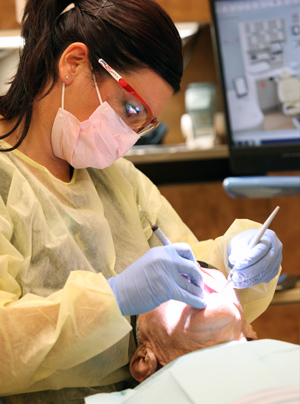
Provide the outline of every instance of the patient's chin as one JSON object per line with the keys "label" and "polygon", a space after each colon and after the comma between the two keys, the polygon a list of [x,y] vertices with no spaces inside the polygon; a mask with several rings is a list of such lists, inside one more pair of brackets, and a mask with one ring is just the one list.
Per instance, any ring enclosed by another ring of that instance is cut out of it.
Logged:
{"label": "patient's chin", "polygon": [[189,308],[191,317],[190,326],[190,331],[199,336],[199,339],[204,339],[211,342],[210,345],[214,345],[235,340],[239,340],[243,338],[243,331],[245,322],[243,313],[240,308],[239,305],[232,301],[232,299],[225,301],[223,294],[213,293],[208,295],[206,299],[207,307],[202,310],[198,310],[191,307]]}
{"label": "patient's chin", "polygon": [[205,319],[206,324],[214,325],[214,322],[216,327],[221,326],[235,320],[239,320],[241,317],[241,313],[234,303],[231,299],[226,300],[222,294],[216,293],[212,293],[207,295],[206,299],[207,307],[203,311],[203,315]]}

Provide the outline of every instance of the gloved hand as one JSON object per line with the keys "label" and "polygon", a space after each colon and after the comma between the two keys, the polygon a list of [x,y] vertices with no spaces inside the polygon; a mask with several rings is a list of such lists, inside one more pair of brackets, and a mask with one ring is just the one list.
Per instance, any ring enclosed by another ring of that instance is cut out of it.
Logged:
{"label": "gloved hand", "polygon": [[234,287],[240,289],[247,288],[260,283],[267,283],[277,275],[282,259],[282,244],[276,235],[274,231],[267,229],[258,244],[251,249],[247,250],[248,245],[258,230],[253,229],[240,232],[232,238],[228,247],[228,257],[230,265],[235,267],[233,272],[232,281]]}
{"label": "gloved hand", "polygon": [[201,272],[198,268],[193,254],[188,244],[182,243],[177,243],[169,245],[151,248],[150,250],[121,273],[114,277],[107,279],[115,295],[121,311],[123,315],[137,315],[151,310],[168,300],[172,299],[181,301],[197,308],[202,309],[206,307],[203,297],[203,288],[204,284]]}

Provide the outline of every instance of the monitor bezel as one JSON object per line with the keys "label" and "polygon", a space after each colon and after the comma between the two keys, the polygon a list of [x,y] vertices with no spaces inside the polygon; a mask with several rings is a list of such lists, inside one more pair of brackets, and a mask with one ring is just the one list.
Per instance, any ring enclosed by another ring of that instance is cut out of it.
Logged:
{"label": "monitor bezel", "polygon": [[[214,4],[223,0],[209,0],[212,18],[211,27],[211,34],[220,85],[223,104],[224,118],[229,150],[230,167],[234,174],[249,175],[265,174],[269,172],[287,172],[300,170],[300,143],[295,142],[291,142],[277,144],[256,146],[236,146],[233,141],[232,130],[229,117],[229,109],[226,97],[225,77],[221,54],[219,31]],[[236,0],[236,2],[244,0]],[[299,135],[300,138],[300,130]]]}

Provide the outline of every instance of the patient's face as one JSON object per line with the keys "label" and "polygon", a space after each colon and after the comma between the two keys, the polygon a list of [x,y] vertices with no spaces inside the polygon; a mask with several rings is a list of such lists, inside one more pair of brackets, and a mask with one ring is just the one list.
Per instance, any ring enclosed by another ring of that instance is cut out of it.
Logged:
{"label": "patient's face", "polygon": [[243,340],[256,338],[256,335],[249,324],[247,324],[238,298],[230,283],[223,291],[227,280],[220,271],[202,268],[205,287],[205,299],[208,306],[202,310],[196,309],[181,302],[171,300],[162,304],[156,309],[138,316],[137,325],[137,334],[140,345],[131,363],[131,370],[135,378],[134,362],[138,356],[138,360],[147,359],[144,355],[148,355],[150,361],[156,359],[158,368],[187,353],[207,347],[235,340]]}

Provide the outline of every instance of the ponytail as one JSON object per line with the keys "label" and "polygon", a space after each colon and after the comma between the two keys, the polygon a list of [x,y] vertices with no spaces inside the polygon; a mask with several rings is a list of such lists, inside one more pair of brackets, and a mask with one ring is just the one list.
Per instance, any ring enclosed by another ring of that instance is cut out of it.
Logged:
{"label": "ponytail", "polygon": [[18,116],[18,119],[12,130],[0,137],[0,139],[6,138],[10,135],[23,123],[22,133],[16,145],[10,148],[0,151],[10,151],[18,147],[26,136],[30,125],[34,100],[45,87],[49,79],[52,78],[52,84],[48,92],[51,91],[57,77],[56,61],[54,56],[51,38],[51,32],[53,25],[63,9],[68,5],[69,1],[59,0],[55,1],[51,0],[28,0],[23,14],[21,35],[25,41],[24,47],[20,53],[20,59],[17,71],[7,93],[0,97],[0,113],[6,121],[10,121]]}

